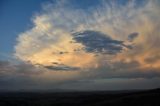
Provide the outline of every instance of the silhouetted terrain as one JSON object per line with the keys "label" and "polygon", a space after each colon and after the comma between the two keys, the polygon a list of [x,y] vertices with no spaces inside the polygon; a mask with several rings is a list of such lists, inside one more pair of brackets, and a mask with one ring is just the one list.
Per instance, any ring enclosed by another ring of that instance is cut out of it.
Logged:
{"label": "silhouetted terrain", "polygon": [[114,91],[116,92],[103,91],[83,92],[51,92],[40,92],[12,92],[0,93],[0,106],[160,106],[160,89],[154,89],[154,90],[134,91]]}

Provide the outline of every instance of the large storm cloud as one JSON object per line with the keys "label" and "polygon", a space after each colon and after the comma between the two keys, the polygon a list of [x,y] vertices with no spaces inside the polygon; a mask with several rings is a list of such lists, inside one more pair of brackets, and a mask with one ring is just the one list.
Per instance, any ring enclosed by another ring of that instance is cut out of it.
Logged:
{"label": "large storm cloud", "polygon": [[[35,84],[41,81],[45,85],[54,85],[60,88],[70,85],[74,88],[74,83],[80,84],[81,88],[86,85],[85,81],[97,85],[104,81],[109,84],[111,80],[116,83],[117,79],[121,79],[121,85],[124,81],[124,87],[127,82],[125,81],[130,81],[136,85],[135,82],[141,81],[145,83],[149,80],[152,82],[148,85],[152,85],[155,80],[159,81],[160,73],[160,61],[159,57],[160,47],[159,49],[160,41],[159,29],[160,27],[160,15],[159,11],[160,7],[158,0],[148,0],[138,6],[135,1],[129,1],[125,4],[119,6],[116,2],[110,3],[104,1],[98,6],[87,11],[70,6],[69,3],[59,1],[58,3],[54,4],[50,3],[44,6],[44,10],[32,18],[33,23],[33,27],[19,34],[17,38],[17,42],[15,46],[15,51],[14,56],[25,64],[16,64],[5,62],[0,62],[0,66],[1,68],[0,73],[3,77],[3,82],[5,78],[13,78],[9,75],[18,75],[17,79],[24,75],[26,79],[31,79]],[[13,68],[13,72],[8,71]],[[0,81],[2,81],[1,77]]]}

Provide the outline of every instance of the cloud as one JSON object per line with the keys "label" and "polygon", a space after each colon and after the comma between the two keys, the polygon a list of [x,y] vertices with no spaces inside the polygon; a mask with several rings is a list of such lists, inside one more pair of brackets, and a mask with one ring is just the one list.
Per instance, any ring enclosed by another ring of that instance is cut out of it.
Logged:
{"label": "cloud", "polygon": [[116,54],[122,51],[125,46],[123,43],[123,41],[115,40],[114,40],[108,36],[100,32],[96,31],[87,30],[82,32],[77,33],[79,32],[73,34],[74,37],[73,38],[76,42],[77,43],[81,43],[85,46],[84,49],[88,52],[107,54]]}
{"label": "cloud", "polygon": [[62,65],[54,66],[44,66],[45,68],[56,71],[76,71],[81,69],[78,67],[74,67],[68,66],[61,64]]}
{"label": "cloud", "polygon": [[[51,67],[48,66],[44,67],[39,66],[35,66],[29,63],[19,62],[14,62],[1,60],[0,63],[0,90],[20,90],[22,89],[27,90],[32,89],[30,90],[37,89],[46,89],[46,86],[48,86],[47,89],[49,89],[50,84],[54,84],[55,85],[59,83],[67,81],[71,79],[74,79],[74,75],[76,78],[76,75],[78,71],[74,72],[70,71],[60,73],[57,71],[51,71],[53,69],[46,69]],[[72,68],[74,67],[65,66],[63,67],[57,67],[57,70],[59,69],[62,70],[68,70],[68,68]],[[74,68],[74,69],[78,69],[76,68]],[[56,70],[55,68],[54,70]]]}
{"label": "cloud", "polygon": [[6,61],[2,60],[4,61],[0,61],[0,74],[3,75],[8,75],[12,74],[17,75],[15,74],[20,75],[26,75],[30,76],[31,74],[31,76],[36,74],[36,75],[44,72],[42,70],[37,68],[31,64],[22,62],[18,63],[14,63],[11,61]]}
{"label": "cloud", "polygon": [[[33,23],[33,27],[19,34],[17,38],[17,43],[15,46],[15,57],[25,63],[29,62],[29,64],[18,65],[14,65],[9,63],[1,63],[1,76],[5,73],[6,77],[13,72],[9,69],[18,70],[20,71],[13,71],[16,73],[24,73],[20,75],[28,76],[27,75],[31,76],[34,74],[34,78],[33,79],[37,84],[39,80],[44,84],[62,86],[66,81],[68,86],[72,81],[84,80],[95,80],[112,79],[113,81],[117,78],[125,80],[124,82],[127,82],[129,78],[130,80],[135,79],[139,82],[139,79],[144,79],[144,83],[149,80],[158,78],[159,82],[160,72],[160,61],[159,57],[160,47],[159,49],[160,41],[159,31],[160,25],[160,20],[159,10],[160,6],[157,0],[153,0],[151,1],[147,0],[142,4],[138,6],[137,2],[133,1],[128,1],[125,5],[116,4],[116,2],[108,4],[108,2],[103,2],[98,6],[88,10],[84,10],[70,7],[69,3],[63,3],[59,2],[54,4],[45,5],[43,11],[32,18]],[[36,70],[41,70],[43,73],[37,75],[33,72],[39,72]],[[151,85],[154,83],[151,80]],[[95,83],[98,85],[99,82]],[[2,65],[7,64],[9,65]],[[62,83],[59,85],[57,84]]]}
{"label": "cloud", "polygon": [[132,33],[128,35],[128,40],[132,42],[136,37],[138,37],[139,34],[136,32]]}
{"label": "cloud", "polygon": [[[63,2],[65,3],[59,2],[56,4],[50,4],[44,7],[45,10],[40,14],[36,15],[32,19],[34,24],[32,28],[22,33],[20,33],[15,46],[15,56],[19,59],[25,61],[29,61],[33,64],[41,64],[49,66],[52,65],[52,62],[57,62],[62,63],[68,66],[79,67],[82,69],[86,68],[95,67],[99,64],[100,59],[104,59],[111,58],[111,57],[107,55],[113,54],[116,55],[111,61],[118,61],[122,60],[129,61],[138,61],[143,67],[150,66],[145,60],[151,56],[155,52],[159,52],[158,45],[159,45],[158,40],[160,39],[158,35],[159,21],[159,17],[158,13],[159,5],[157,5],[157,0],[153,1],[145,1],[141,6],[137,6],[136,2],[132,1],[128,2],[122,6],[112,2],[110,6],[107,2],[104,2],[98,6],[88,11],[74,8],[70,7],[69,3]],[[74,37],[72,33],[98,33],[97,35],[89,34],[89,36],[83,37]],[[98,53],[103,54],[103,58],[99,56],[95,57]],[[159,61],[157,61],[156,65],[152,65],[155,67],[158,67]],[[84,57],[86,59],[85,61],[80,57]],[[75,43],[78,39],[80,43]],[[147,48],[151,48],[149,52]],[[127,42],[131,40],[133,42]],[[133,49],[127,49],[131,47]],[[90,36],[93,35],[94,37]]]}
{"label": "cloud", "polygon": [[43,71],[42,70],[35,67],[31,64],[27,63],[19,62],[21,63],[15,63],[17,62],[12,63],[12,61],[8,61],[0,60],[0,86],[1,84],[0,91],[1,89],[4,90],[2,89],[9,90],[13,90],[19,88],[17,89],[24,88],[28,88],[30,86],[34,86],[34,85],[36,81],[35,82],[36,77],[34,76],[38,76],[37,77],[43,73]]}
{"label": "cloud", "polygon": [[61,85],[61,88],[73,89],[84,90],[107,90],[105,89],[110,90],[123,90],[127,88],[128,90],[131,89],[129,90],[138,89],[148,89],[157,88],[157,86],[160,86],[159,82],[160,80],[159,78],[148,79],[138,78],[133,79],[131,78],[132,79],[122,78],[124,79],[118,78],[114,78],[116,79],[104,79],[90,80],[86,80],[74,82]]}

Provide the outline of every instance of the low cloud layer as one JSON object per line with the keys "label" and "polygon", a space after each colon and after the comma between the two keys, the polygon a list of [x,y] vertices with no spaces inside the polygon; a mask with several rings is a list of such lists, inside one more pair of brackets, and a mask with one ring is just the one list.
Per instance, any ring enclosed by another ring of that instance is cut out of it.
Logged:
{"label": "low cloud layer", "polygon": [[61,65],[57,66],[44,66],[45,68],[55,71],[75,71],[80,69],[77,67],[73,67],[64,65]]}
{"label": "low cloud layer", "polygon": [[[72,86],[71,88],[75,88],[78,84],[82,89],[87,86],[86,82],[88,82],[88,89],[92,89],[92,86],[101,85],[95,89],[102,89],[101,86],[105,89],[114,87],[119,82],[121,88],[129,87],[129,82],[132,82],[136,86],[143,84],[149,88],[153,85],[158,88],[159,84],[155,83],[159,81],[160,73],[160,56],[159,54],[160,50],[159,46],[160,34],[159,36],[160,18],[159,12],[160,6],[158,0],[147,0],[138,6],[137,1],[129,1],[125,4],[117,4],[117,2],[113,2],[109,3],[104,1],[98,6],[91,9],[86,10],[74,8],[70,6],[71,3],[58,1],[60,2],[54,4],[50,3],[44,6],[44,10],[39,14],[34,16],[33,21],[33,27],[19,34],[17,38],[17,43],[15,46],[15,56],[18,60],[23,61],[23,64],[15,64],[8,62],[0,62],[0,73],[1,77],[0,82],[6,81],[11,78],[18,85],[23,75],[25,79],[21,81],[23,82],[27,81],[29,83],[33,81],[33,85],[31,87],[47,86],[51,88],[69,88],[68,86]],[[147,81],[151,82],[147,86]],[[18,76],[15,78],[12,76]],[[141,83],[137,82],[141,81]]]}

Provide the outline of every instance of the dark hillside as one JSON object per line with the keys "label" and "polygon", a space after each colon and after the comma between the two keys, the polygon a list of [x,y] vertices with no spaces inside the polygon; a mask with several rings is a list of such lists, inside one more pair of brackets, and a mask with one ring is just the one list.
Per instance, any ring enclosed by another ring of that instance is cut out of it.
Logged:
{"label": "dark hillside", "polygon": [[111,92],[105,91],[85,92],[57,92],[59,93],[53,92],[45,92],[47,93],[41,92],[42,93],[34,92],[16,92],[0,93],[0,106],[160,106],[160,89],[156,89],[152,90],[138,91],[131,92],[127,91]]}

